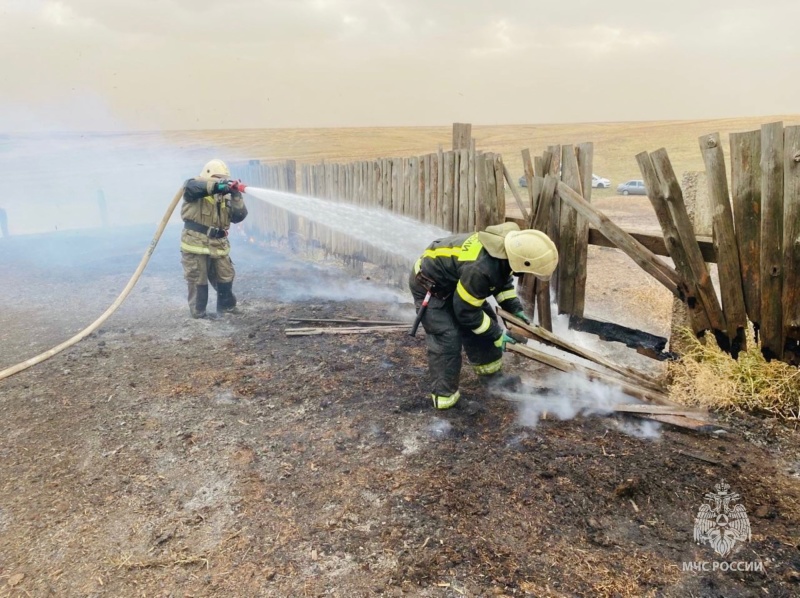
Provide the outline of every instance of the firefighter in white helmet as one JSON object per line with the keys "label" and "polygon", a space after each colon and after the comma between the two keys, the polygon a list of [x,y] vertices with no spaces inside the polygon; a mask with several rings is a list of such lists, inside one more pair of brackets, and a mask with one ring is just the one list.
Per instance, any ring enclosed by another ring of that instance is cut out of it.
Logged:
{"label": "firefighter in white helmet", "polygon": [[184,223],[181,239],[182,264],[185,278],[188,284],[188,301],[192,318],[205,318],[210,285],[215,288],[217,295],[216,309],[218,313],[235,313],[237,301],[232,289],[235,272],[230,256],[230,244],[227,237],[230,224],[243,221],[248,213],[242,197],[243,186],[239,182],[232,180],[227,165],[219,159],[213,159],[204,166],[199,176],[186,181],[181,212]]}
{"label": "firefighter in white helmet", "polygon": [[414,265],[409,284],[418,310],[429,291],[431,296],[421,321],[426,333],[429,368],[432,383],[431,396],[435,408],[446,409],[454,406],[460,398],[459,380],[462,363],[462,345],[475,371],[484,383],[502,380],[502,356],[507,344],[515,342],[497,322],[486,298],[493,296],[501,307],[528,322],[516,293],[513,276],[527,272],[543,279],[549,279],[558,264],[558,251],[551,239],[544,233],[534,230],[520,230],[514,222],[487,227],[485,231],[455,235],[434,241]]}

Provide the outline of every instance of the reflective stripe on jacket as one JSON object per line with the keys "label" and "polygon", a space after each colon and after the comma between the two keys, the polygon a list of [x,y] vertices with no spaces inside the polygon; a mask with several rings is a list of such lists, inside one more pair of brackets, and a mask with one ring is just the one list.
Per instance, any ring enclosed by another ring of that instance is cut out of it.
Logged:
{"label": "reflective stripe on jacket", "polygon": [[415,271],[434,282],[438,293],[445,295],[452,294],[455,315],[460,325],[476,334],[496,339],[503,335],[501,327],[482,310],[488,296],[494,296],[501,308],[512,313],[521,311],[522,307],[517,297],[508,260],[493,257],[486,251],[476,233],[454,235],[432,242],[415,265]]}

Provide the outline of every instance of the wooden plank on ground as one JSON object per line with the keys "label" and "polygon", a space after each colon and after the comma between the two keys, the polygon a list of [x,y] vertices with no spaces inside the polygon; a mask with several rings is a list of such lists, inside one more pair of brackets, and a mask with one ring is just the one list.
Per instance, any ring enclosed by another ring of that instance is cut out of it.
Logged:
{"label": "wooden plank on ground", "polygon": [[784,248],[783,315],[784,337],[789,340],[789,350],[792,354],[791,362],[796,364],[800,356],[800,285],[800,126],[785,127],[784,136],[785,155],[784,172],[784,230],[783,234]]}
{"label": "wooden plank on ground", "polygon": [[502,319],[528,334],[533,338],[538,341],[560,349],[598,364],[623,376],[629,377],[641,385],[659,391],[664,391],[663,387],[653,378],[631,368],[617,364],[603,356],[561,338],[541,327],[529,324],[502,309],[498,309],[497,313]]}
{"label": "wooden plank on ground", "polygon": [[338,327],[334,328],[328,327],[320,327],[314,328],[310,327],[302,328],[289,328],[285,329],[285,336],[301,336],[324,335],[337,335],[360,334],[383,333],[387,332],[394,333],[408,331],[409,327],[407,324],[403,326],[372,326],[350,327]]}
{"label": "wooden plank on ground", "polygon": [[636,156],[649,198],[661,226],[664,239],[677,270],[682,279],[679,287],[690,314],[693,333],[700,335],[711,327],[702,301],[699,297],[699,291],[689,261],[685,247],[677,230],[665,198],[665,194],[650,156],[647,152],[642,152]]}
{"label": "wooden plank on ground", "polygon": [[519,344],[507,345],[507,350],[516,353],[553,368],[564,372],[581,374],[590,380],[596,380],[618,388],[628,395],[642,400],[664,405],[675,406],[665,394],[647,389],[632,383],[624,381],[615,375],[607,374],[579,364],[567,359],[550,355],[526,345]]}
{"label": "wooden plank on ground", "polygon": [[684,202],[681,188],[673,169],[666,150],[662,148],[650,154],[657,174],[671,215],[691,268],[698,295],[702,301],[705,312],[720,348],[726,351],[730,351],[730,345],[725,317],[705,263],[696,240],[695,233]]}
{"label": "wooden plank on ground", "polygon": [[766,359],[782,359],[784,346],[784,335],[782,305],[783,279],[783,249],[784,137],[783,122],[761,125],[761,186],[762,208],[761,231],[761,325],[760,330],[762,353]]}
{"label": "wooden plank on ground", "polygon": [[724,428],[714,423],[704,420],[687,417],[671,415],[641,414],[638,417],[655,421],[684,429],[690,430],[695,432],[710,433],[724,430]]}
{"label": "wooden plank on ground", "polygon": [[746,310],[748,317],[758,330],[760,319],[760,246],[761,224],[761,133],[758,130],[744,133],[734,133],[730,135],[731,167],[731,187],[736,234],[739,251]]}
{"label": "wooden plank on ground", "polygon": [[606,215],[596,209],[562,181],[557,184],[557,195],[585,217],[593,225],[600,230],[641,267],[675,295],[679,297],[678,284],[681,277],[670,267],[609,219]]}
{"label": "wooden plank on ground", "polygon": [[722,300],[722,307],[725,315],[732,355],[736,357],[739,351],[746,349],[746,336],[747,320],[742,281],[738,246],[734,229],[734,223],[726,171],[725,160],[720,137],[717,132],[698,138],[706,169],[709,195],[713,206],[713,228],[714,242],[717,247],[719,280]]}

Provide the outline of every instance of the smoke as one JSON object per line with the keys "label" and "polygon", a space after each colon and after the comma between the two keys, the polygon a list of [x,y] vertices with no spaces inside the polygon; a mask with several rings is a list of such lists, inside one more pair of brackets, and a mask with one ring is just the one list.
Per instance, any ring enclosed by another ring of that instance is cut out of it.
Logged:
{"label": "smoke", "polygon": [[[579,375],[554,372],[537,382],[537,387],[526,383],[517,391],[498,391],[500,395],[518,405],[518,423],[525,427],[535,428],[544,417],[562,420],[569,420],[579,416],[606,416],[614,412],[614,407],[623,404],[635,404],[639,402],[618,389],[596,381],[591,381]],[[624,433],[642,438],[658,438],[658,427],[652,422],[643,422],[639,426],[624,422],[618,428]]]}

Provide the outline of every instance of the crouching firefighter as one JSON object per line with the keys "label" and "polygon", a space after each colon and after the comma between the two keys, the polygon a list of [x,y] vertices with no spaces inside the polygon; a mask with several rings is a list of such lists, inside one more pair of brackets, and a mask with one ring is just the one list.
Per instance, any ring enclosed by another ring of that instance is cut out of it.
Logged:
{"label": "crouching firefighter", "polygon": [[424,299],[430,294],[421,322],[426,332],[429,372],[433,385],[431,394],[435,409],[446,409],[454,406],[460,398],[459,380],[462,363],[461,349],[462,345],[473,368],[483,382],[490,382],[502,377],[502,356],[507,344],[516,342],[498,324],[487,298],[493,296],[501,308],[527,321],[516,293],[513,276],[527,272],[547,280],[558,264],[558,249],[546,234],[535,230],[521,230],[514,222],[487,227],[485,231],[454,235],[434,241],[414,265],[409,284],[417,309],[421,309]]}
{"label": "crouching firefighter", "polygon": [[242,197],[243,185],[237,181],[230,180],[230,171],[223,161],[215,159],[207,163],[198,177],[186,180],[181,211],[184,227],[181,238],[181,251],[184,276],[188,284],[188,301],[192,318],[205,318],[209,294],[209,284],[216,290],[217,296],[216,312],[221,313],[236,313],[237,301],[232,289],[235,272],[230,256],[230,244],[227,237],[230,224],[242,222],[248,214]]}

